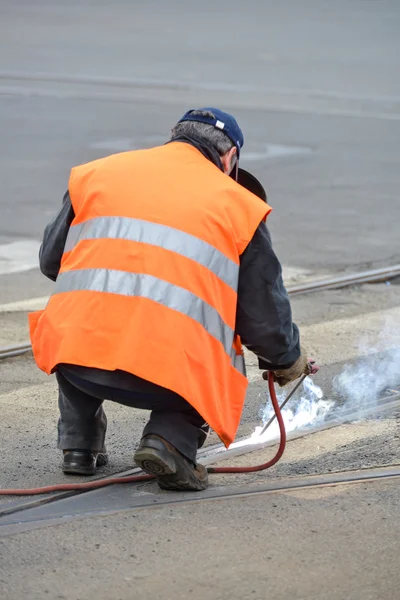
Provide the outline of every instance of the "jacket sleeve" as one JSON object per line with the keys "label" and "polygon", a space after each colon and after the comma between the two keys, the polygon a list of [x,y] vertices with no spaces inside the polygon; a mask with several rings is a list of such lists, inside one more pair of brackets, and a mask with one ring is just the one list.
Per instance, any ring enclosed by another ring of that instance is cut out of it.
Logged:
{"label": "jacket sleeve", "polygon": [[300,343],[298,327],[292,322],[292,314],[289,298],[283,283],[281,265],[273,250],[269,231],[263,221],[257,229],[251,241],[241,256],[239,274],[237,315],[236,320],[236,333],[240,335],[243,344],[258,356],[260,369],[274,370],[288,368],[294,364],[300,355]]}
{"label": "jacket sleeve", "polygon": [[46,227],[44,232],[43,241],[39,251],[39,262],[42,273],[51,280],[55,281],[58,275],[65,244],[70,226],[75,216],[68,190],[63,199],[63,203],[59,212]]}

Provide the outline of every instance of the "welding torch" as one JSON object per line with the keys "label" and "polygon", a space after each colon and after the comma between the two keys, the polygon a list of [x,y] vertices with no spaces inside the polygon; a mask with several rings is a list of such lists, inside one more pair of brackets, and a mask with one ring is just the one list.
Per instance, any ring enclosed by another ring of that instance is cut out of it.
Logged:
{"label": "welding torch", "polygon": [[[280,406],[280,412],[284,408],[287,403],[293,396],[304,381],[308,374],[303,374],[298,381],[294,387],[286,397]],[[315,361],[310,358],[308,362],[310,371],[310,375],[318,372],[319,366],[315,364]],[[263,427],[259,435],[261,437],[270,426],[276,418],[276,414],[275,413]]]}

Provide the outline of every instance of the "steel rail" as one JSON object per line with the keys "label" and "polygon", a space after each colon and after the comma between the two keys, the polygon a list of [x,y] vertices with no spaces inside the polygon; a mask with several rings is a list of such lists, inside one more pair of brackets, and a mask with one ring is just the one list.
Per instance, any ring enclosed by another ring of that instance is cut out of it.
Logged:
{"label": "steel rail", "polygon": [[337,289],[354,285],[359,285],[363,283],[374,283],[386,281],[400,276],[400,264],[385,267],[361,272],[344,275],[328,279],[324,279],[287,287],[288,293],[293,296],[318,291]]}
{"label": "steel rail", "polygon": [[[339,276],[334,278],[319,280],[287,287],[288,295],[295,296],[320,291],[341,288],[364,283],[373,283],[387,281],[396,277],[400,277],[400,264],[391,266],[362,272]],[[27,353],[32,349],[29,340],[18,344],[0,348],[0,360],[15,357]]]}
{"label": "steel rail", "polygon": [[387,480],[400,478],[400,466],[397,464],[362,469],[355,471],[340,471],[333,473],[326,473],[314,475],[304,475],[297,478],[290,479],[283,484],[279,482],[268,483],[263,486],[259,486],[244,490],[243,487],[230,491],[225,488],[221,491],[217,489],[209,488],[206,493],[202,492],[195,498],[193,494],[188,494],[183,497],[168,500],[164,495],[150,504],[138,505],[133,508],[152,508],[163,505],[180,504],[213,500],[219,500],[241,498],[260,495],[274,494],[275,493],[308,489],[373,482],[379,480]]}
{"label": "steel rail", "polygon": [[28,352],[32,349],[30,342],[27,341],[22,343],[8,346],[0,348],[0,359],[4,359],[13,357],[18,356],[24,354]]}
{"label": "steel rail", "polygon": [[[400,407],[400,392],[382,399],[377,403],[371,403],[362,411],[343,411],[340,419],[336,418],[328,419],[320,425],[308,427],[289,433],[287,437],[288,441],[299,439],[308,435],[339,426],[347,422],[367,416],[373,413],[383,414]],[[277,438],[258,444],[248,438],[240,438],[238,441],[241,446],[226,450],[223,444],[215,444],[199,450],[198,457],[205,466],[227,459],[248,454],[277,444]],[[78,490],[58,493],[15,505],[0,507],[0,523],[2,518],[15,513],[20,513],[35,507],[53,503],[74,496],[89,493],[94,490]],[[123,477],[142,473],[141,469],[136,467],[132,469],[89,479],[93,480],[104,479],[111,476],[116,477]]]}
{"label": "steel rail", "polygon": [[117,506],[100,508],[94,507],[80,509],[69,506],[66,511],[59,514],[41,515],[29,515],[29,513],[12,520],[6,517],[0,520],[0,538],[15,534],[42,528],[54,526],[82,519],[119,514],[124,514],[138,510],[152,509],[167,506],[208,502],[216,500],[241,500],[259,496],[294,492],[307,489],[315,489],[391,481],[400,479],[400,464],[369,467],[363,469],[342,471],[311,475],[304,475],[287,479],[283,482],[279,480],[271,481],[261,484],[254,484],[245,486],[211,487],[202,492],[192,492],[182,495],[171,492],[167,495],[161,494],[155,499],[153,494],[146,495],[140,494],[130,496],[129,501]]}
{"label": "steel rail", "polygon": [[[305,475],[287,480],[283,485],[279,482],[268,483],[265,485],[244,489],[238,486],[235,488],[231,487],[231,491],[225,487],[221,490],[217,488],[211,488],[197,495],[187,494],[183,497],[169,499],[162,495],[158,500],[148,503],[144,500],[131,507],[116,512],[126,512],[130,510],[154,508],[167,505],[195,503],[214,500],[242,499],[257,496],[309,489],[340,486],[391,480],[400,478],[400,465],[388,465],[388,466],[368,468],[355,471],[340,471],[332,473],[313,475]],[[108,515],[108,511],[102,512]],[[90,516],[89,512],[84,516]]]}

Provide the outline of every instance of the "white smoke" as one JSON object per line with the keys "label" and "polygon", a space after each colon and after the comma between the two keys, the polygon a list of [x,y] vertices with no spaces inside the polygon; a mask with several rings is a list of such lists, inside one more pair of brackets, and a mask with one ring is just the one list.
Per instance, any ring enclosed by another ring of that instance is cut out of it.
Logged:
{"label": "white smoke", "polygon": [[[371,332],[371,336],[366,335],[361,339],[358,349],[358,355],[362,357],[355,363],[346,365],[340,374],[334,377],[332,398],[325,399],[323,390],[309,377],[304,380],[302,388],[300,388],[282,411],[282,415],[287,433],[322,424],[327,420],[359,420],[367,409],[369,416],[374,410],[374,404],[378,405],[378,400],[384,396],[400,393],[400,346],[396,345],[400,339],[400,324],[392,321],[385,323],[378,337]],[[261,409],[262,425],[257,427],[250,437],[234,443],[229,448],[255,445],[277,439],[279,435],[279,428],[276,418],[263,434],[263,426],[275,415],[268,393],[266,393],[266,404]],[[281,406],[288,392],[286,390],[277,391],[278,402]]]}
{"label": "white smoke", "polygon": [[[297,395],[288,403],[293,405],[286,408],[282,412],[288,433],[295,430],[311,425],[317,426],[325,421],[327,417],[340,417],[342,413],[354,413],[354,420],[360,419],[365,408],[371,409],[385,393],[394,394],[400,391],[400,346],[394,346],[400,338],[400,323],[387,319],[378,337],[374,332],[371,336],[365,335],[361,338],[357,352],[362,356],[356,363],[346,365],[340,374],[334,378],[332,399],[324,399],[324,393],[309,377],[304,380],[302,393]],[[265,433],[267,440],[280,435],[276,419]],[[273,414],[272,404],[268,401],[263,410],[262,419],[263,423],[267,423]],[[262,431],[262,427],[258,427],[252,436],[257,436]]]}
{"label": "white smoke", "polygon": [[[334,401],[323,399],[324,394],[321,388],[315,384],[311,378],[307,377],[304,381],[302,391],[297,393],[290,402],[292,402],[292,406],[283,409],[282,414],[287,433],[303,428],[311,424],[316,425],[324,422],[328,414],[334,408]],[[279,434],[279,427],[276,419],[273,421],[264,434],[260,435],[265,423],[267,423],[274,414],[271,403],[269,400],[263,410],[262,418],[263,426],[257,427],[251,437],[256,438],[258,442],[268,441],[270,439],[276,438]],[[278,401],[280,405],[286,395],[285,391],[278,394]]]}
{"label": "white smoke", "polygon": [[[361,359],[355,364],[346,366],[340,374],[333,380],[333,390],[344,403],[343,408],[362,411],[365,406],[377,403],[383,392],[395,393],[400,383],[400,346],[384,352],[379,351],[379,342],[376,347],[369,347],[367,356]],[[387,337],[387,326],[379,337]],[[389,335],[393,335],[393,330],[391,326]],[[398,332],[400,340],[399,326],[397,326]],[[364,350],[365,341],[363,341]]]}
{"label": "white smoke", "polygon": [[[325,422],[327,418],[340,418],[343,413],[353,413],[353,419],[357,420],[362,417],[364,409],[373,407],[386,391],[388,395],[400,392],[400,346],[393,347],[389,350],[384,351],[390,341],[400,339],[400,324],[391,322],[386,323],[379,336],[374,339],[374,346],[368,336],[363,337],[359,345],[359,353],[362,357],[355,363],[346,365],[340,374],[333,379],[333,398],[324,399],[324,391],[308,376],[304,381],[302,390],[296,393],[282,412],[287,433],[303,429],[308,426],[317,426]],[[234,447],[249,444],[259,444],[279,437],[279,428],[276,418],[265,432],[261,433],[265,424],[270,420],[274,413],[269,397],[262,410],[262,426],[257,427],[249,439],[233,444]],[[279,405],[283,402],[287,393],[286,390],[277,393]]]}

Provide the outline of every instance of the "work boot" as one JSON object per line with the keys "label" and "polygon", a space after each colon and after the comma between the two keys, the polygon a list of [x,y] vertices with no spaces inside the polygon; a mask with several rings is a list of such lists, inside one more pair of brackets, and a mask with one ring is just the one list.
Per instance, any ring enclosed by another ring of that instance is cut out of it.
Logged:
{"label": "work boot", "polygon": [[62,466],[63,472],[67,474],[84,475],[94,475],[98,467],[104,466],[108,464],[108,456],[106,453],[94,452],[90,450],[63,450],[63,462]]}
{"label": "work boot", "polygon": [[208,485],[208,474],[206,468],[202,465],[195,465],[181,454],[176,448],[167,441],[158,435],[150,434],[142,438],[139,447],[134,456],[135,461],[145,472],[156,476],[157,483],[161,489],[170,490],[185,490],[198,491],[206,489]]}

